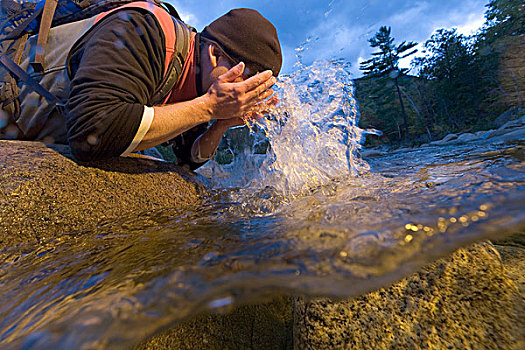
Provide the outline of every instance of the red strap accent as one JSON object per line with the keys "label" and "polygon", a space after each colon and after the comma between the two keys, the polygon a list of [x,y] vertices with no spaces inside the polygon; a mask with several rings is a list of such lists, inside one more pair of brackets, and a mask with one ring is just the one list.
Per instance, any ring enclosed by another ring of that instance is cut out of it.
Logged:
{"label": "red strap accent", "polygon": [[138,1],[136,2],[129,3],[106,12],[100,13],[95,19],[94,25],[113,12],[126,8],[139,8],[147,10],[153,14],[159,23],[164,34],[166,47],[165,68],[164,74],[166,74],[170,63],[175,51],[175,44],[176,40],[175,27],[172,17],[167,11],[149,2]]}

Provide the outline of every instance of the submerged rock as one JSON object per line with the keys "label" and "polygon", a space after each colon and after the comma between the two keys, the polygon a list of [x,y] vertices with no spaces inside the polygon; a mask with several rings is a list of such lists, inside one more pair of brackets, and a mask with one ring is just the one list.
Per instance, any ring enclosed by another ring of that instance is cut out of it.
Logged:
{"label": "submerged rock", "polygon": [[451,256],[433,263],[419,272],[393,285],[354,299],[339,301],[324,299],[309,301],[299,298],[294,301],[294,344],[296,349],[415,349],[421,348],[440,349],[474,348],[479,349],[523,349],[525,345],[524,337],[525,323],[525,304],[515,281],[510,278],[503,267],[500,256],[491,243],[481,243],[466,249],[459,249]]}
{"label": "submerged rock", "polygon": [[152,337],[132,350],[139,350],[199,349],[214,350],[238,349],[265,350],[272,349],[293,350],[293,316],[291,299],[287,297],[277,297],[272,302],[240,307],[227,314],[222,314],[201,315],[192,320]]}

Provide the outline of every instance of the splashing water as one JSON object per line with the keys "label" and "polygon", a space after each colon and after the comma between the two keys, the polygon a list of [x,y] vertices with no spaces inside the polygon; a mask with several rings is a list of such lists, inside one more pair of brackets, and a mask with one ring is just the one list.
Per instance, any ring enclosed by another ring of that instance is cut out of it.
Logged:
{"label": "splashing water", "polygon": [[358,110],[348,64],[343,61],[318,61],[309,67],[299,63],[295,72],[280,79],[276,88],[280,101],[279,105],[271,110],[270,115],[266,118],[248,120],[249,129],[257,135],[258,142],[265,138],[269,141],[270,147],[265,156],[253,154],[251,145],[240,151],[231,164],[223,165],[212,162],[201,170],[202,174],[211,178],[217,186],[246,186],[252,189],[271,187],[286,197],[304,193],[335,180],[357,175],[368,171],[368,165],[357,154],[366,133],[379,133],[374,130],[365,131],[358,127]]}

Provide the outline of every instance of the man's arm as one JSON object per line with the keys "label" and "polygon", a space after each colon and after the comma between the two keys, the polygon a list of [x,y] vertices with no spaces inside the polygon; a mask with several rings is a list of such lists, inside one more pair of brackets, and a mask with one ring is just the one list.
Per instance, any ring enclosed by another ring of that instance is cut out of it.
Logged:
{"label": "man's arm", "polygon": [[172,139],[195,126],[217,118],[217,122],[199,139],[200,152],[203,157],[213,154],[218,145],[223,134],[229,127],[239,125],[240,117],[251,110],[257,103],[266,99],[273,94],[271,87],[275,82],[271,71],[266,71],[241,82],[234,82],[238,77],[242,76],[245,65],[241,62],[220,77],[210,88],[206,94],[189,101],[181,102],[170,105],[154,107],[154,118],[148,131],[135,150],[136,151],[150,148]]}

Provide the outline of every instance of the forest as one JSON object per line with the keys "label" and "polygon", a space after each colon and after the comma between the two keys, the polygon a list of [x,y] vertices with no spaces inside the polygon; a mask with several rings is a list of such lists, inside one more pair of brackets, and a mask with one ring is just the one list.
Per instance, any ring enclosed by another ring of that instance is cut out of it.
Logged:
{"label": "forest", "polygon": [[476,35],[465,36],[452,29],[438,29],[424,44],[423,56],[413,57],[411,68],[399,68],[399,60],[415,55],[417,43],[403,41],[397,44],[389,26],[382,26],[368,42],[375,51],[370,59],[361,63],[360,69],[365,76],[355,80],[355,93],[360,112],[360,127],[378,129],[383,132],[383,137],[367,137],[367,145],[389,144],[414,146],[441,138],[450,133],[472,132],[494,128],[524,114],[525,80],[525,6],[522,0],[492,0],[486,5],[485,24]]}

